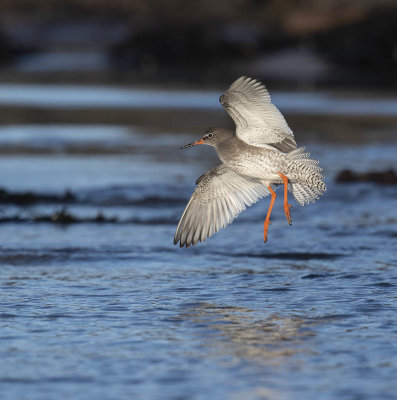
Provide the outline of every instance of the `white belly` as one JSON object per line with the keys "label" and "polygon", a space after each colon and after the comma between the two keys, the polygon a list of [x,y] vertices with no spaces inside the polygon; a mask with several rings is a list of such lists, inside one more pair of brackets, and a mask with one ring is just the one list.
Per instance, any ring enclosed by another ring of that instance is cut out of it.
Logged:
{"label": "white belly", "polygon": [[235,171],[240,174],[265,181],[271,183],[278,183],[283,182],[278,174],[278,169],[271,161],[266,155],[262,157],[236,157],[230,158],[226,160],[222,160],[227,166]]}

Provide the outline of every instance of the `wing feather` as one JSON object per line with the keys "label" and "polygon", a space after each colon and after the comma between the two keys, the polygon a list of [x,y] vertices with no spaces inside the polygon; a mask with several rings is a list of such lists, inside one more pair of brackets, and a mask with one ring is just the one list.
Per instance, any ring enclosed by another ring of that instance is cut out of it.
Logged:
{"label": "wing feather", "polygon": [[272,104],[270,96],[264,85],[260,82],[254,79],[244,76],[236,80],[220,98],[220,102],[236,124],[236,135],[241,139],[249,144],[257,146],[262,146],[270,145],[284,152],[288,152],[296,149],[297,147],[292,130],[289,127],[283,116],[274,104]]}
{"label": "wing feather", "polygon": [[214,234],[214,233],[230,224],[239,213],[263,197],[267,196],[269,192],[265,185],[258,180],[240,175],[222,164],[207,172],[198,179],[196,188],[183,213],[178,225],[174,239],[174,244],[180,243],[181,247],[185,246],[196,245],[199,241],[203,241]]}

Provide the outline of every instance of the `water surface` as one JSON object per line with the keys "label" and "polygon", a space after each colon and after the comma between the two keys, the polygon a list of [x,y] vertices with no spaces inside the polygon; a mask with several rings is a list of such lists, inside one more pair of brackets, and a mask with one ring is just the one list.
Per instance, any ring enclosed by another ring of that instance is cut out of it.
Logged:
{"label": "water surface", "polygon": [[[179,109],[221,109],[221,105],[217,100],[222,89],[218,91],[202,90],[174,90],[126,88],[103,86],[95,86],[36,84],[25,85],[0,83],[0,105],[31,106],[42,108],[106,108],[129,108],[152,109],[172,108]],[[298,92],[272,91],[272,101],[285,112],[300,114],[341,115],[348,116],[354,115],[365,116],[397,116],[397,101],[394,97],[377,95],[363,98],[343,96],[336,93],[308,92],[302,91]]]}
{"label": "water surface", "polygon": [[[397,220],[395,212],[397,187],[362,184],[334,184],[335,173],[346,167],[358,170],[397,168],[395,141],[362,143],[355,146],[316,141],[305,144],[325,167],[328,190],[322,200],[303,208],[292,201],[293,226],[289,227],[283,214],[281,194],[276,202],[267,245],[262,240],[263,220],[270,200],[266,198],[242,214],[231,226],[194,248],[180,249],[172,244],[176,224],[193,189],[195,179],[218,162],[211,148],[177,149],[195,137],[191,132],[176,134],[161,130],[148,134],[135,126],[39,125],[20,124],[0,127],[0,187],[5,191],[0,198],[0,297],[0,393],[2,399],[85,398],[196,399],[395,399],[397,364],[396,288],[397,284]],[[16,198],[29,191],[32,197]]]}

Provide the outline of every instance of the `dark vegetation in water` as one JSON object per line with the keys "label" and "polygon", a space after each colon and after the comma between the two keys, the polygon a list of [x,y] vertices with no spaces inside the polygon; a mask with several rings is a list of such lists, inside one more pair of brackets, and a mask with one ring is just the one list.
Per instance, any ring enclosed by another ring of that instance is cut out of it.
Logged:
{"label": "dark vegetation in water", "polygon": [[106,191],[99,191],[94,190],[84,194],[77,194],[69,190],[60,195],[47,193],[26,191],[27,192],[16,192],[10,191],[0,188],[0,204],[11,204],[19,206],[26,206],[38,204],[59,204],[67,206],[73,204],[85,205],[126,206],[137,206],[152,207],[167,206],[171,204],[178,205],[185,203],[185,199],[175,196],[154,196],[150,195],[139,198],[131,198],[127,197],[116,187],[110,187],[110,192]]}
{"label": "dark vegetation in water", "polygon": [[336,182],[341,183],[367,182],[383,184],[397,184],[397,173],[393,170],[379,171],[370,171],[362,173],[356,172],[352,170],[347,169],[341,171],[336,178]]}
{"label": "dark vegetation in water", "polygon": [[146,225],[173,225],[177,223],[177,219],[172,217],[168,218],[157,217],[141,218],[137,217],[122,219],[120,219],[114,216],[107,216],[102,211],[98,211],[96,215],[92,217],[82,216],[78,216],[70,212],[66,207],[51,213],[45,214],[31,214],[33,215],[16,214],[8,216],[0,216],[0,224],[13,223],[45,223],[63,225],[81,224],[85,223],[106,224],[123,224]]}
{"label": "dark vegetation in water", "polygon": [[22,215],[15,215],[0,217],[0,224],[3,223],[49,223],[65,225],[80,223],[119,223],[118,219],[115,217],[108,217],[104,215],[100,210],[95,217],[80,217],[76,216],[70,212],[65,207],[60,210],[52,213],[28,216]]}
{"label": "dark vegetation in water", "polygon": [[113,217],[105,217],[102,212],[98,212],[95,217],[87,217],[81,218],[77,217],[71,213],[65,208],[63,208],[59,211],[57,211],[49,215],[43,215],[35,217],[34,220],[36,222],[48,222],[60,224],[85,223],[113,223],[117,222],[117,218]]}
{"label": "dark vegetation in water", "polygon": [[[0,188],[0,205],[8,206],[9,205],[20,207],[21,212],[16,212],[6,215],[0,215],[0,224],[9,223],[47,223],[64,225],[86,223],[137,224],[154,224],[158,225],[169,224],[174,224],[177,222],[175,218],[151,217],[144,218],[138,217],[120,219],[114,216],[109,216],[99,210],[95,216],[79,216],[69,210],[68,207],[73,205],[84,206],[105,207],[120,206],[133,207],[131,206],[156,209],[159,207],[176,206],[184,203],[184,198],[158,196],[147,196],[136,199],[125,197],[116,190],[116,188],[111,188],[111,195],[106,191],[102,193],[95,191],[83,194],[76,194],[70,191],[66,191],[62,195],[27,191],[28,192],[11,192]],[[28,208],[36,205],[56,206],[60,206],[60,209],[46,213],[36,211]],[[24,212],[29,209],[28,213]]]}
{"label": "dark vegetation in water", "polygon": [[[147,195],[140,198],[133,198],[126,194],[124,188],[112,187],[108,190],[94,190],[77,193],[67,190],[63,194],[59,194],[27,191],[23,192],[14,192],[0,188],[0,205],[20,207],[20,211],[0,215],[0,224],[15,223],[44,223],[66,225],[86,223],[111,224],[164,225],[177,223],[175,217],[160,217],[156,216],[148,217],[137,216],[124,218],[108,215],[101,210],[97,211],[96,215],[79,215],[69,210],[70,206],[119,207],[140,207],[144,209],[155,209],[167,207],[179,207],[185,203],[185,198],[171,195],[159,196]],[[337,183],[358,183],[365,182],[379,184],[397,184],[397,175],[394,170],[372,171],[361,173],[347,169],[339,172],[335,179]],[[28,208],[37,205],[51,206],[52,210],[47,213]],[[292,254],[291,258],[300,259],[300,254]],[[249,254],[235,254],[236,257],[245,257]],[[262,257],[262,254],[251,254],[250,257]],[[280,258],[286,257],[290,259],[290,256],[281,254]],[[60,207],[54,211],[54,206]]]}
{"label": "dark vegetation in water", "polygon": [[69,191],[67,191],[62,195],[48,194],[38,193],[34,193],[29,191],[25,192],[20,192],[16,193],[7,191],[3,189],[0,189],[0,204],[13,204],[22,206],[26,205],[30,205],[40,203],[71,203],[76,201],[76,196]]}

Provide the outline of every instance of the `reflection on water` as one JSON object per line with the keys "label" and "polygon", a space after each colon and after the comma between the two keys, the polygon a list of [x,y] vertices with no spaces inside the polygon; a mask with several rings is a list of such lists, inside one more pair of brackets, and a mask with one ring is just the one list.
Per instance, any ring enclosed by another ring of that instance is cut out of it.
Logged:
{"label": "reflection on water", "polygon": [[[210,147],[182,152],[178,147],[196,138],[194,132],[175,133],[156,122],[158,130],[146,131],[141,127],[107,124],[32,125],[25,119],[16,125],[0,126],[0,340],[1,346],[0,387],[1,399],[84,398],[109,399],[113,398],[272,399],[392,399],[396,391],[396,295],[397,225],[395,215],[396,186],[378,186],[368,183],[339,185],[333,179],[341,168],[360,170],[397,168],[396,145],[392,135],[380,143],[375,124],[358,123],[354,134],[365,135],[370,140],[360,144],[362,136],[356,137],[356,146],[346,144],[343,131],[338,144],[303,128],[302,137],[316,137],[316,143],[307,143],[310,150],[324,167],[328,189],[321,201],[303,208],[293,205],[293,226],[287,226],[281,201],[275,205],[269,241],[265,246],[262,239],[263,219],[269,202],[265,199],[241,214],[232,225],[197,247],[182,250],[172,245],[176,224],[198,176],[219,162]],[[0,94],[6,104],[36,104],[42,107],[54,101],[55,107],[118,106],[136,107],[137,91],[109,89],[47,87],[40,98],[36,87],[21,87],[7,99],[3,85]],[[161,91],[142,91],[142,106],[151,97],[158,108],[168,102],[177,108],[183,101],[191,107],[215,107],[214,94],[177,92],[167,96]],[[297,108],[306,94],[285,98],[274,96]],[[339,113],[327,94],[320,107]],[[375,103],[373,112],[391,113],[388,105]],[[336,117],[331,118],[329,130],[339,123]],[[348,103],[344,111],[364,103]],[[306,96],[305,107],[315,108]]]}
{"label": "reflection on water", "polygon": [[[291,356],[305,350],[301,347],[303,338],[314,335],[309,329],[310,322],[300,317],[284,316],[274,314],[263,312],[242,307],[229,306],[223,307],[208,303],[204,303],[181,315],[181,317],[191,319],[194,324],[210,326],[216,333],[209,336],[208,341],[211,351],[220,356],[225,353],[230,354],[237,360],[246,359],[268,365],[277,365],[283,362],[292,362],[288,359],[283,361],[284,357]],[[283,291],[289,288],[279,288],[274,290]]]}

